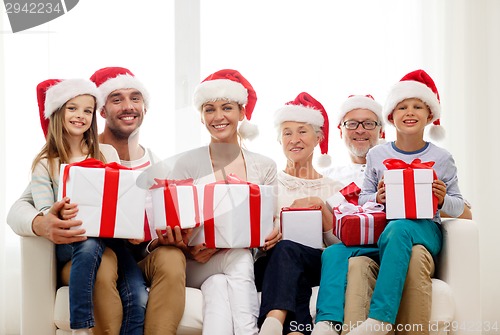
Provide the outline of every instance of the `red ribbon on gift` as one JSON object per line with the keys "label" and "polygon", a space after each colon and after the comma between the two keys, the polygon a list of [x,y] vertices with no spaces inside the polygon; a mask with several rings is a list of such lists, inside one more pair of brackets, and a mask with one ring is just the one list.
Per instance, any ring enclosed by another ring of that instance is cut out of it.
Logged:
{"label": "red ribbon on gift", "polygon": [[352,204],[354,205],[358,205],[359,194],[361,193],[361,190],[355,182],[352,182],[346,186],[339,191],[344,197],[347,202]]}
{"label": "red ribbon on gift", "polygon": [[242,180],[234,174],[229,174],[224,181],[220,181],[205,185],[204,190],[204,204],[203,208],[204,216],[204,225],[205,243],[208,248],[215,248],[215,231],[214,208],[214,190],[216,185],[225,184],[245,184],[249,186],[250,226],[250,243],[249,247],[260,247],[260,239],[261,231],[260,233],[261,199],[260,189],[258,185],[248,182]]}
{"label": "red ribbon on gift", "polygon": [[[156,184],[150,187],[150,189],[163,188],[164,196],[164,205],[167,225],[171,227],[172,229],[177,226],[181,227],[180,221],[179,210],[178,198],[177,193],[177,186],[191,186],[193,190],[195,218],[196,226],[200,225],[199,211],[198,196],[196,187],[193,184],[193,179],[191,178],[183,180],[176,180],[160,179],[154,178]],[[176,210],[168,210],[173,208]]]}
{"label": "red ribbon on gift", "polygon": [[[383,161],[383,163],[389,170],[396,169],[403,169],[403,184],[404,190],[405,216],[410,219],[417,218],[415,190],[414,169],[431,169],[436,162],[423,162],[419,159],[415,159],[409,164],[403,161],[403,160],[391,158]],[[437,211],[438,199],[434,194],[432,196],[434,213]],[[436,180],[437,176],[434,170],[433,171],[434,180]]]}
{"label": "red ribbon on gift", "polygon": [[106,164],[98,159],[90,158],[79,162],[69,164],[65,166],[63,174],[63,189],[62,196],[66,197],[66,186],[69,175],[69,170],[73,167],[96,168],[103,168],[105,171],[103,193],[103,199],[101,212],[99,237],[111,238],[114,237],[114,233],[116,221],[119,179],[119,174],[120,170],[131,170],[131,169],[115,162]]}

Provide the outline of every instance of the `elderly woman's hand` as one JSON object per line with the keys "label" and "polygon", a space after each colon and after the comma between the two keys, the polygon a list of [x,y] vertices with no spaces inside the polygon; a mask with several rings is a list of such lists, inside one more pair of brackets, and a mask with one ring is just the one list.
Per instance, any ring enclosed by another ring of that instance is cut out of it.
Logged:
{"label": "elderly woman's hand", "polygon": [[323,207],[324,207],[324,202],[318,197],[308,197],[304,198],[297,199],[288,207],[295,208],[304,208],[319,209]]}
{"label": "elderly woman's hand", "polygon": [[265,242],[265,244],[260,248],[264,251],[266,251],[272,248],[282,239],[282,235],[279,229],[279,227],[275,227],[271,233],[266,237]]}

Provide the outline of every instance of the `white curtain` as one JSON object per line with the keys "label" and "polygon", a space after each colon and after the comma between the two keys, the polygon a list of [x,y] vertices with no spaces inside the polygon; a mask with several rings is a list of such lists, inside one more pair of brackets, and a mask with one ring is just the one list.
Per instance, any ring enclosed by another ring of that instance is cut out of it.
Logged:
{"label": "white curtain", "polygon": [[[496,321],[500,328],[500,289],[498,285],[500,281],[500,244],[498,240],[500,233],[499,219],[495,210],[498,206],[498,191],[500,187],[498,168],[500,164],[498,132],[500,79],[500,0],[442,0],[436,1],[424,1],[423,21],[426,31],[423,38],[429,42],[425,55],[439,71],[441,79],[441,94],[443,102],[443,120],[448,131],[445,146],[454,154],[459,170],[460,186],[462,192],[472,204],[473,217],[479,223],[481,267],[481,298],[483,326]],[[500,330],[481,328],[484,333],[500,334]]]}

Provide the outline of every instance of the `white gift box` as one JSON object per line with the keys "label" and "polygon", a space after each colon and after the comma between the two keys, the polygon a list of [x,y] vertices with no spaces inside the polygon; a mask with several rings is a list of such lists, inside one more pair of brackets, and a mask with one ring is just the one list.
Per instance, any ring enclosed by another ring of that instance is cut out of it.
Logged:
{"label": "white gift box", "polygon": [[323,246],[322,212],[318,209],[292,208],[283,208],[281,211],[281,226],[282,236],[284,240],[289,240],[314,248],[322,248]]}
{"label": "white gift box", "polygon": [[[210,248],[235,248],[258,247],[264,245],[265,239],[273,230],[274,201],[273,186],[266,185],[230,184],[214,183],[216,184],[197,185],[200,212],[201,226],[194,229],[189,242],[191,246],[205,243]],[[252,194],[256,189],[259,194]],[[250,186],[254,189],[251,193]]]}
{"label": "white gift box", "polygon": [[[432,188],[434,177],[432,169],[393,169],[384,171],[384,178],[386,197],[386,215],[387,219],[398,219],[403,218],[414,219],[433,218],[437,209],[437,202],[433,195]],[[405,171],[413,171],[413,180],[411,180],[411,174],[404,175]]]}
{"label": "white gift box", "polygon": [[[67,165],[63,163],[60,172],[58,199],[62,199],[64,186],[66,194],[72,203],[78,204],[78,212],[75,219],[82,221],[82,225],[73,229],[82,228],[86,230],[85,236],[136,239],[144,239],[145,202],[147,190],[136,186],[136,180],[141,172],[139,171],[120,169],[120,170],[100,168],[74,166],[70,166],[66,185],[64,185],[64,171]],[[110,182],[113,178],[116,183]]]}
{"label": "white gift box", "polygon": [[188,228],[192,228],[200,224],[198,199],[196,186],[190,185],[169,185],[157,188],[151,190],[154,227],[157,229],[165,229],[168,225],[173,229],[176,225],[183,229]]}

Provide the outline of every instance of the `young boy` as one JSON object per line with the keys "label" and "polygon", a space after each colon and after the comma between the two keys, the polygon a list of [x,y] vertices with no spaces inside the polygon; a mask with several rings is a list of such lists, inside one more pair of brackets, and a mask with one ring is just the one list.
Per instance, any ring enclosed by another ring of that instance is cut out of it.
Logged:
{"label": "young boy", "polygon": [[457,170],[450,152],[424,140],[424,130],[427,125],[433,123],[430,133],[431,137],[435,139],[443,135],[439,122],[440,112],[439,94],[431,77],[424,70],[417,70],[406,75],[391,89],[383,110],[384,118],[396,128],[396,141],[374,147],[367,153],[367,165],[364,182],[359,200],[360,205],[370,201],[385,203],[385,189],[382,176],[387,169],[383,163],[384,159],[395,158],[409,163],[418,157],[423,162],[433,161],[437,179],[433,182],[432,191],[438,199],[438,209],[433,219],[391,219],[380,237],[376,247],[347,247],[342,244],[333,245],[325,250],[322,257],[322,275],[318,297],[316,322],[322,322],[315,327],[314,335],[331,334],[340,329],[343,321],[343,297],[346,284],[348,259],[353,256],[366,255],[380,259],[380,270],[371,301],[368,319],[352,330],[350,335],[371,334],[383,335],[391,330],[397,315],[413,245],[423,245],[435,258],[443,245],[440,227],[440,210],[447,212],[452,218],[462,214],[464,203],[458,187]]}

